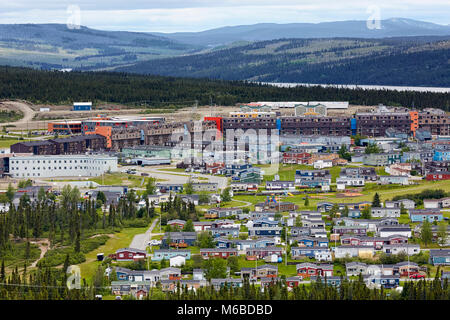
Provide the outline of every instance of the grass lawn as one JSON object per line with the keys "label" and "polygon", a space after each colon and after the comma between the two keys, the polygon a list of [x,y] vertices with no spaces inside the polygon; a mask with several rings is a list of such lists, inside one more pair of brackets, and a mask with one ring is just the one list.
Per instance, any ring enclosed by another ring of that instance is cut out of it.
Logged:
{"label": "grass lawn", "polygon": [[[87,181],[92,181],[98,183],[102,185],[126,185],[132,187],[140,187],[144,188],[148,181],[150,177],[144,177],[137,175],[132,175],[120,172],[113,173],[108,173],[103,176],[99,176],[94,178],[91,178]],[[142,183],[143,178],[144,182]],[[156,180],[159,181],[161,180]]]}
{"label": "grass lawn", "polygon": [[22,140],[14,139],[2,138],[4,139],[0,139],[0,148],[8,148],[12,145],[19,142],[23,142],[27,140]]}
{"label": "grass lawn", "polygon": [[81,270],[81,277],[86,279],[89,284],[91,280],[101,262],[97,261],[97,253],[104,253],[105,257],[110,254],[115,252],[118,249],[123,248],[129,246],[134,236],[137,234],[145,233],[148,227],[143,228],[127,228],[122,230],[118,233],[115,233],[106,243],[106,244],[86,254],[86,262],[79,265]]}

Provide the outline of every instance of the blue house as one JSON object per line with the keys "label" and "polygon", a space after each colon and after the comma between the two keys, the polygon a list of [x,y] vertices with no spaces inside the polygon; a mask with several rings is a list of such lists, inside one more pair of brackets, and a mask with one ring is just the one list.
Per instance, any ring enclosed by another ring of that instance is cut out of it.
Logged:
{"label": "blue house", "polygon": [[269,238],[259,238],[261,239],[249,240],[235,240],[234,243],[236,243],[236,247],[240,250],[244,250],[254,248],[264,248],[268,247],[275,246],[275,242],[273,239]]}
{"label": "blue house", "polygon": [[430,255],[429,262],[430,263],[434,265],[450,265],[450,249],[430,249],[429,254]]}
{"label": "blue house", "polygon": [[154,250],[154,252],[151,260],[154,261],[160,261],[164,259],[167,260],[176,256],[182,256],[186,258],[186,260],[189,260],[191,256],[191,252],[190,250],[172,249],[160,249],[158,250]]}
{"label": "blue house", "polygon": [[317,211],[324,212],[328,212],[333,207],[334,203],[328,202],[318,202],[317,205]]}
{"label": "blue house", "polygon": [[[341,284],[341,277],[339,276],[329,276],[325,277],[320,277],[320,281],[325,284],[325,280],[328,286],[332,286],[339,287]],[[311,276],[309,281],[316,282],[318,279],[319,278],[315,276]]]}
{"label": "blue house", "polygon": [[315,246],[317,247],[291,247],[291,254],[292,258],[310,257],[314,258],[316,253],[325,253],[329,252],[329,248],[327,247],[319,247]]}
{"label": "blue house", "polygon": [[435,221],[442,221],[443,219],[443,213],[439,211],[441,210],[429,209],[410,209],[409,211],[409,215],[412,222],[422,222],[426,220],[427,220],[431,223]]}
{"label": "blue house", "polygon": [[348,217],[353,218],[360,218],[361,216],[361,211],[358,209],[349,209],[348,216]]}
{"label": "blue house", "polygon": [[433,156],[433,161],[450,161],[450,150],[435,150],[434,157]]}
{"label": "blue house", "polygon": [[248,235],[251,236],[280,236],[282,228],[280,227],[250,227],[248,230]]}
{"label": "blue house", "polygon": [[274,221],[263,219],[259,220],[257,220],[253,222],[253,227],[258,227],[256,228],[263,227],[277,227],[278,225],[278,221]]}
{"label": "blue house", "polygon": [[157,189],[159,189],[159,191],[163,193],[172,191],[177,193],[180,192],[180,193],[183,192],[183,184],[177,184],[157,183],[156,186]]}
{"label": "blue house", "polygon": [[226,238],[220,238],[216,239],[216,248],[232,248],[233,246],[234,240],[230,240]]}
{"label": "blue house", "polygon": [[376,284],[382,286],[386,289],[395,288],[399,286],[400,280],[400,276],[398,275],[371,275],[373,276],[368,276],[364,277],[365,279],[366,284],[368,285],[371,283]]}
{"label": "blue house", "polygon": [[239,228],[230,228],[226,227],[228,228],[210,228],[209,230],[211,233],[213,237],[222,237],[222,236],[226,237],[230,236],[235,237],[239,237]]}

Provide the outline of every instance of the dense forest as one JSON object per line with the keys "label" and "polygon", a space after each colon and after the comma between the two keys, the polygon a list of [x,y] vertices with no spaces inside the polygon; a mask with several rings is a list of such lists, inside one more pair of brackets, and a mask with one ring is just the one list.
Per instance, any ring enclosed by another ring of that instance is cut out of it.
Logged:
{"label": "dense forest", "polygon": [[117,71],[170,76],[206,78],[228,80],[246,80],[272,82],[283,82],[337,84],[422,86],[434,86],[441,87],[450,86],[450,60],[449,37],[410,37],[408,38],[378,39],[283,39],[257,42],[210,52],[146,61],[123,67],[117,67]]}
{"label": "dense forest", "polygon": [[200,105],[207,105],[211,101],[218,105],[232,105],[254,101],[348,101],[352,104],[363,105],[376,105],[380,103],[387,105],[391,105],[421,108],[434,107],[450,110],[450,94],[446,93],[418,92],[331,88],[324,88],[319,86],[309,87],[301,86],[293,88],[283,88],[242,81],[231,81],[155,76],[149,76],[109,72],[70,72],[42,71],[26,68],[0,67],[0,99],[22,99],[37,103],[71,103],[75,101],[111,102],[132,105],[141,105],[146,104],[156,108],[170,105],[179,106],[192,106],[196,99]]}

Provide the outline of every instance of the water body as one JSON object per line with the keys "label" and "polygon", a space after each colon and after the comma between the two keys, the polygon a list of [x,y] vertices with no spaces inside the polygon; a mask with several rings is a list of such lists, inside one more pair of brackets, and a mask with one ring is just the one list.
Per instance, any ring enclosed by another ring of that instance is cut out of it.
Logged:
{"label": "water body", "polygon": [[379,90],[406,91],[427,92],[446,93],[450,93],[450,88],[444,87],[423,87],[401,86],[395,86],[369,85],[335,84],[320,84],[298,83],[282,83],[264,82],[260,83],[265,84],[281,87],[312,86],[331,87],[340,88],[355,89],[359,88],[367,90]]}

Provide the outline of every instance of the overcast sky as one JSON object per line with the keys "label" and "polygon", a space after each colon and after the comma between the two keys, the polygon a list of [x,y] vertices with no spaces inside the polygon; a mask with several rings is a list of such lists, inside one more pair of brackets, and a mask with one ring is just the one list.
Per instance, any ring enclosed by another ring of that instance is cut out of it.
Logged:
{"label": "overcast sky", "polygon": [[450,0],[338,0],[218,0],[127,0],[80,0],[76,1],[60,0],[0,0],[0,23],[66,23],[70,21],[77,21],[73,9],[80,8],[80,24],[88,27],[105,30],[117,30],[155,32],[201,31],[219,27],[267,22],[280,23],[309,22],[314,23],[326,21],[353,20],[367,20],[373,11],[375,5],[379,10],[381,19],[400,17],[432,22],[445,25],[450,24]]}

